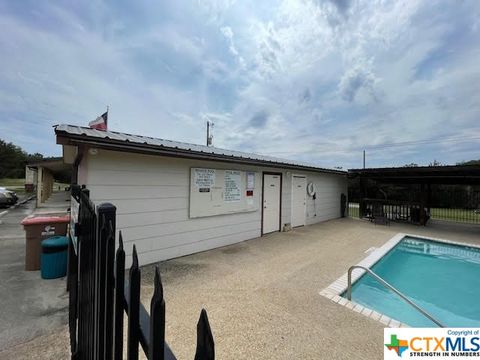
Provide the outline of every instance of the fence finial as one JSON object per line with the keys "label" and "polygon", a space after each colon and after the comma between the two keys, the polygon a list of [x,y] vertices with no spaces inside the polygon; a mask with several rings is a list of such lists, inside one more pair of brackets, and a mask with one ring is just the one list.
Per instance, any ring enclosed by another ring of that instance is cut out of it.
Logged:
{"label": "fence finial", "polygon": [[125,280],[125,254],[123,246],[122,234],[120,230],[119,235],[119,245],[116,253],[115,276],[115,314],[114,343],[114,359],[119,360],[123,359],[123,344],[124,316],[123,314],[124,310]]}
{"label": "fence finial", "polygon": [[128,299],[129,297],[128,312],[128,333],[127,352],[129,360],[138,360],[140,329],[139,321],[140,303],[140,295],[141,273],[139,266],[137,253],[135,244],[133,245],[132,258],[132,265],[129,272],[129,292]]}
{"label": "fence finial", "polygon": [[150,331],[149,354],[148,359],[155,359],[162,360],[166,358],[164,356],[165,352],[165,302],[163,298],[163,286],[162,286],[160,274],[158,266],[155,267],[154,289],[154,293],[151,299],[150,308]]}
{"label": "fence finial", "polygon": [[122,233],[123,232],[119,231],[119,250],[123,250],[123,240]]}
{"label": "fence finial", "polygon": [[135,244],[133,245],[132,258],[132,268],[138,268],[139,266],[138,257]]}
{"label": "fence finial", "polygon": [[158,265],[155,268],[154,288],[154,294],[153,296],[159,299],[163,299],[163,287],[161,279],[160,272]]}
{"label": "fence finial", "polygon": [[214,342],[213,337],[208,319],[207,313],[205,309],[202,308],[199,320],[197,326],[197,346],[194,360],[215,360]]}

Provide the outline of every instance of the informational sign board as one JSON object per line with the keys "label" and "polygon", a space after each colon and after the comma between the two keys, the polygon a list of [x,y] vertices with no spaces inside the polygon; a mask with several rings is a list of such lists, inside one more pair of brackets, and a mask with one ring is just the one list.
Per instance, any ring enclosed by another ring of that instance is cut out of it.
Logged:
{"label": "informational sign board", "polygon": [[241,187],[241,171],[235,171],[225,170],[224,183],[224,202],[236,202],[241,201],[242,190]]}
{"label": "informational sign board", "polygon": [[207,169],[195,168],[194,171],[194,183],[197,188],[204,189],[210,188],[215,185],[215,181],[216,171],[215,169]]}
{"label": "informational sign board", "polygon": [[255,187],[255,173],[253,172],[248,172],[246,173],[247,181],[247,187],[246,185],[247,190],[253,190]]}
{"label": "informational sign board", "polygon": [[230,169],[221,169],[191,168],[191,175],[190,198],[190,218],[255,211],[259,209],[260,193],[260,189],[255,187],[255,178],[261,175],[255,172]]}

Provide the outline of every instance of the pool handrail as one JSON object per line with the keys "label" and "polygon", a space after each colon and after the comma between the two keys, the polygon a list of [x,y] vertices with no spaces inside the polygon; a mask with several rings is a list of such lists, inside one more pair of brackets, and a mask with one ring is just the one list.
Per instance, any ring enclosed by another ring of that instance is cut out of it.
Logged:
{"label": "pool handrail", "polygon": [[348,270],[348,276],[347,299],[351,302],[352,292],[352,286],[351,277],[353,269],[360,269],[365,271],[383,285],[398,295],[402,299],[430,320],[442,328],[446,327],[426,311],[409,299],[402,293],[379,276],[370,269],[366,267],[359,265],[353,265]]}

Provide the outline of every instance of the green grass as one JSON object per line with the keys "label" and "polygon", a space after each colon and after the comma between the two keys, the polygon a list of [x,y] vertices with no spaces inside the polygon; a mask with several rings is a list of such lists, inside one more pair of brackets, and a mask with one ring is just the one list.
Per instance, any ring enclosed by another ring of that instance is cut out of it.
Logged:
{"label": "green grass", "polygon": [[[25,190],[25,179],[0,178],[0,187],[4,187],[17,193],[17,195],[23,195],[26,193]],[[53,188],[53,192],[58,191],[60,185],[61,192],[62,191],[67,187],[71,185],[69,184],[54,182]]]}
{"label": "green grass", "polygon": [[349,203],[348,210],[348,216],[356,218],[359,218],[359,204],[357,203]]}
{"label": "green grass", "polygon": [[2,178],[0,180],[0,187],[4,187],[15,192],[20,197],[24,195],[25,193],[24,182],[25,184],[25,179],[21,178],[22,179]]}
{"label": "green grass", "polygon": [[436,208],[431,208],[431,215],[432,219],[436,219],[441,220],[462,222],[471,223],[480,223],[480,213],[475,214],[474,210],[466,209],[458,209]]}
{"label": "green grass", "polygon": [[21,178],[22,179],[3,178],[1,178],[0,181],[0,187],[5,187],[9,188],[10,187],[14,188],[19,187],[24,187],[25,179]]}

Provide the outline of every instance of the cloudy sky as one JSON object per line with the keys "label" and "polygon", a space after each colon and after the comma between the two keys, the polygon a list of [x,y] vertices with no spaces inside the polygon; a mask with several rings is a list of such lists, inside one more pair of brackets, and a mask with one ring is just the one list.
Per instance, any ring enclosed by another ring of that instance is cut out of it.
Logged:
{"label": "cloudy sky", "polygon": [[480,158],[480,1],[445,0],[441,1],[320,0],[262,1],[253,0],[125,1],[0,1],[0,138],[16,143],[28,151],[54,155],[62,152],[53,135],[52,125],[62,123],[85,125],[110,106],[109,130],[132,133],[196,143],[205,143],[205,120],[214,121],[214,146],[306,161],[325,166],[361,167],[363,149],[367,149],[367,166],[391,166],[414,162],[424,165],[435,159],[447,163]]}

